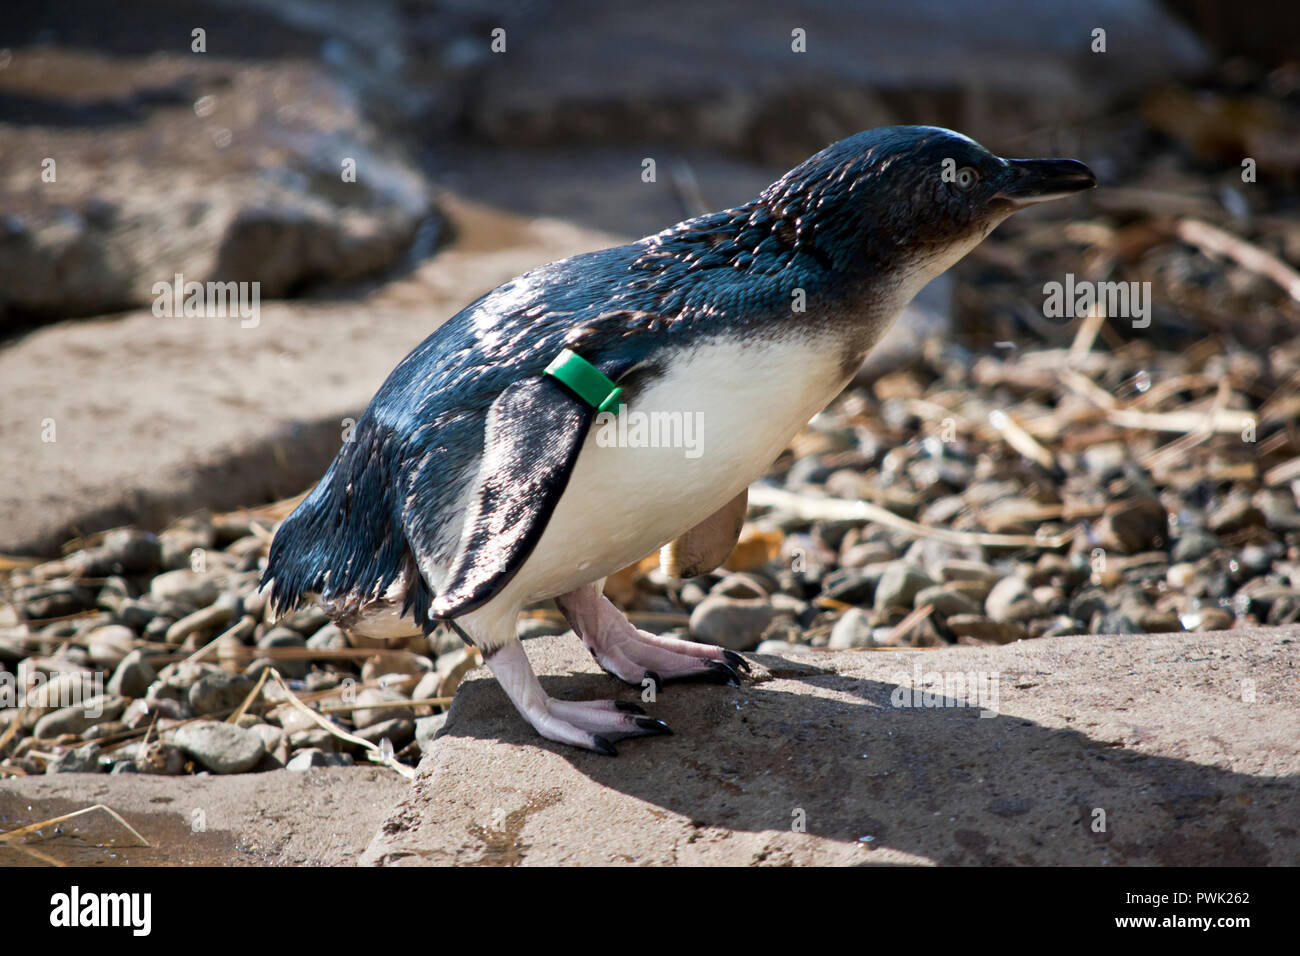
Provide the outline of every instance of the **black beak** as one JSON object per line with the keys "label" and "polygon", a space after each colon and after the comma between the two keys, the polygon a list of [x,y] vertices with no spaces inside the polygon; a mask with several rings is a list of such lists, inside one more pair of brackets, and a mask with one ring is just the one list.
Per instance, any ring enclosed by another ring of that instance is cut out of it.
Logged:
{"label": "black beak", "polygon": [[1007,161],[1006,179],[1005,184],[995,197],[1009,202],[1018,208],[1032,204],[1060,198],[1095,187],[1097,183],[1096,178],[1089,168],[1081,162],[1067,159],[1015,159]]}

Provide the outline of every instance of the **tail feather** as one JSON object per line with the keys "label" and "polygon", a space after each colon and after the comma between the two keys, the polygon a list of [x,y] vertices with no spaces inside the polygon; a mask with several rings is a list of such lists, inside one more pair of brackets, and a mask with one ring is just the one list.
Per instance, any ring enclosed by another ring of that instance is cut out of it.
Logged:
{"label": "tail feather", "polygon": [[[414,570],[414,560],[403,528],[392,442],[359,427],[318,484],[281,525],[272,542],[268,562],[262,576],[262,587],[268,587],[271,604],[279,613],[299,606],[311,595],[318,595],[324,604],[354,609],[369,598],[381,596],[405,573]],[[414,607],[417,621],[427,623],[432,594],[416,569],[404,599],[403,614]]]}

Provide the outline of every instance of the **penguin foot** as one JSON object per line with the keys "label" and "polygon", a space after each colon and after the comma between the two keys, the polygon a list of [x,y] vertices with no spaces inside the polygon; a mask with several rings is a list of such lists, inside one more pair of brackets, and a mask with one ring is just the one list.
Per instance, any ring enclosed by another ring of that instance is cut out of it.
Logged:
{"label": "penguin foot", "polygon": [[609,700],[570,701],[549,697],[542,689],[518,640],[513,639],[505,645],[485,654],[484,660],[522,716],[545,738],[612,756],[618,755],[613,743],[629,737],[672,734],[671,730],[663,721],[647,716],[639,705],[623,701]]}
{"label": "penguin foot", "polygon": [[694,680],[740,686],[738,670],[749,671],[749,665],[741,656],[725,648],[657,635],[638,629],[603,595],[599,582],[557,598],[557,603],[571,625],[603,669],[630,684],[641,686],[647,680],[653,681],[657,691],[667,681]]}

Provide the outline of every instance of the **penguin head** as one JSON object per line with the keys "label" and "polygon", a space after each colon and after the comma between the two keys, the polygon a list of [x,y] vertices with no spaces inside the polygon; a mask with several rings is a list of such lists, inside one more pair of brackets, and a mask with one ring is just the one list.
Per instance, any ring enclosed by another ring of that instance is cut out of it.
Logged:
{"label": "penguin head", "polygon": [[1095,187],[1096,179],[1085,164],[1070,159],[1003,159],[962,134],[936,127],[896,126],[866,131],[828,146],[769,187],[761,198],[774,208],[790,210],[804,217],[808,240],[837,268],[878,276],[887,272],[927,278],[951,266],[1013,212],[1026,206]]}

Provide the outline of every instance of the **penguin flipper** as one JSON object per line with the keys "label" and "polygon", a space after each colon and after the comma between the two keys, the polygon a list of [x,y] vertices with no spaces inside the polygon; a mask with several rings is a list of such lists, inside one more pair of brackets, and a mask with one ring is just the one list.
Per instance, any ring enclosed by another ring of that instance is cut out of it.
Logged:
{"label": "penguin flipper", "polygon": [[729,557],[737,542],[746,516],[748,488],[701,523],[667,544],[660,550],[660,566],[664,573],[673,578],[688,578],[711,572]]}
{"label": "penguin flipper", "polygon": [[596,412],[548,377],[524,379],[507,387],[493,403],[486,416],[483,453],[457,551],[451,559],[445,585],[431,603],[430,617],[451,619],[477,609],[499,593],[522,566],[540,538],[565,489]]}

